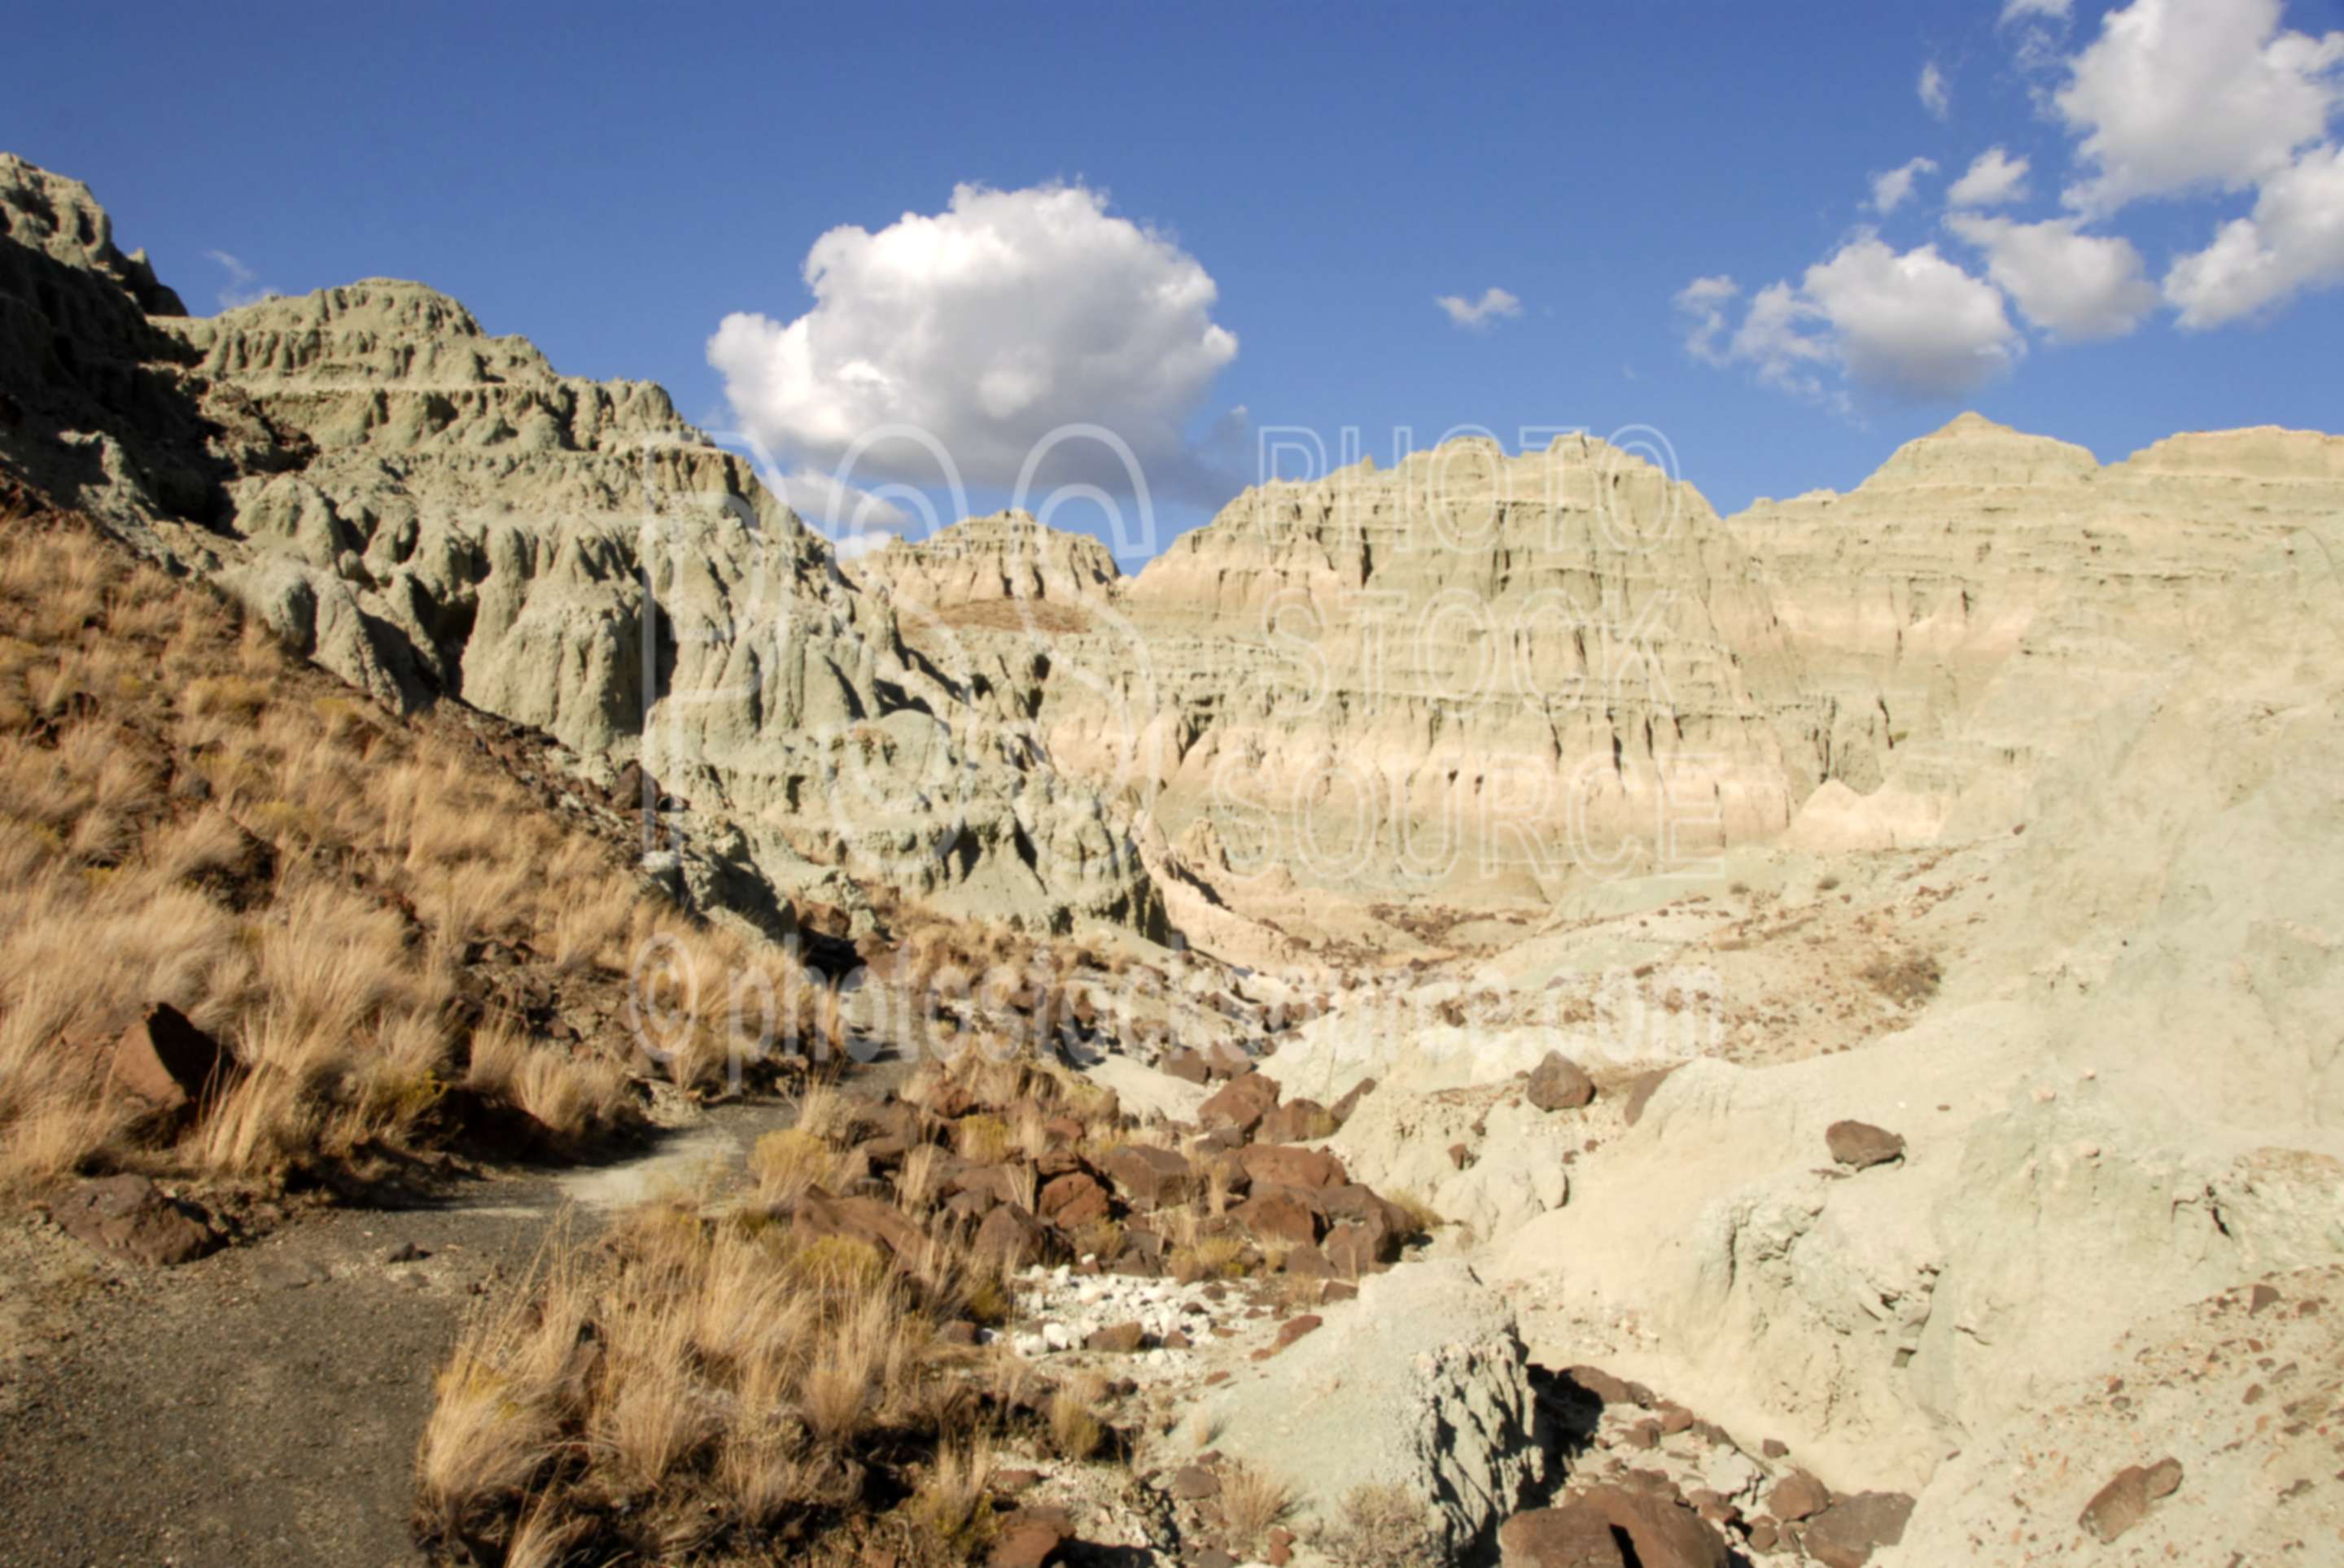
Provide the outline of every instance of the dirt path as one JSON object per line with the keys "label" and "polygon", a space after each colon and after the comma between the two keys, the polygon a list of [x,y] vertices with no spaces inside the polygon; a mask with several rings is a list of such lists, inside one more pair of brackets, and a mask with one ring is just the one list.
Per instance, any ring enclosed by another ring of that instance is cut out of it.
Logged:
{"label": "dirt path", "polygon": [[[0,1493],[9,1514],[0,1528],[0,1562],[11,1564],[374,1565],[417,1562],[408,1532],[413,1455],[430,1402],[430,1377],[472,1302],[527,1270],[557,1215],[574,1209],[581,1224],[716,1163],[737,1166],[758,1134],[790,1120],[787,1107],[726,1106],[625,1162],[564,1172],[498,1177],[432,1208],[331,1211],[302,1218],[253,1246],[228,1250],[176,1270],[144,1271],[106,1261],[50,1228],[20,1222],[0,1232]],[[392,1262],[409,1246],[429,1256]]]}

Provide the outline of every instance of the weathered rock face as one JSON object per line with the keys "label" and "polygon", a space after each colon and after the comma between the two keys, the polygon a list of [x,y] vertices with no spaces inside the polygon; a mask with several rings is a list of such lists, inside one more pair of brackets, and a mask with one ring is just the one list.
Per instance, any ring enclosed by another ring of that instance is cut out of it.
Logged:
{"label": "weathered rock face", "polygon": [[1175,839],[1199,819],[1211,823],[1237,878],[1274,867],[1304,884],[1469,903],[1536,900],[1583,876],[1779,831],[1812,781],[1803,749],[1780,734],[1768,683],[1783,684],[1773,614],[1753,566],[1697,492],[1605,443],[1572,437],[1513,458],[1485,443],[1454,442],[1382,471],[1367,462],[1311,484],[1270,484],[1244,494],[1208,526],[1181,538],[1128,585],[1121,599],[1151,658],[1160,715],[1140,747],[1159,782],[1156,810]]}
{"label": "weathered rock face", "polygon": [[1326,1322],[1266,1363],[1261,1380],[1218,1392],[1205,1407],[1224,1452],[1268,1466],[1297,1486],[1298,1510],[1332,1521],[1345,1494],[1363,1485],[1399,1486],[1427,1509],[1450,1558],[1493,1544],[1496,1532],[1544,1473],[1546,1458],[1522,1347],[1508,1306],[1461,1262],[1418,1263],[1363,1281],[1359,1300],[1328,1310]]}
{"label": "weathered rock face", "polygon": [[0,359],[9,369],[0,391],[0,468],[10,468],[59,500],[118,523],[159,508],[207,521],[218,512],[221,466],[207,449],[204,425],[182,379],[184,352],[170,334],[148,317],[183,315],[177,297],[157,284],[142,253],[125,256],[113,243],[110,220],[85,186],[0,152]]}
{"label": "weathered rock face", "polygon": [[41,375],[1,448],[31,479],[229,588],[314,660],[384,700],[409,708],[444,693],[552,734],[601,770],[639,762],[679,804],[683,829],[742,871],[731,883],[852,900],[839,871],[894,883],[942,909],[1056,929],[1096,919],[1161,935],[1162,905],[1127,834],[1089,788],[1068,782],[963,678],[904,658],[892,613],[839,577],[827,547],[759,485],[749,467],[682,422],[657,387],[561,377],[525,339],[489,336],[460,304],[419,285],[378,279],[197,319],[146,315],[139,307],[175,308],[137,261],[116,254],[88,192],[13,160],[0,167],[1,288],[16,299],[7,330]]}
{"label": "weathered rock face", "polygon": [[2202,616],[2205,598],[2293,532],[2344,505],[2344,439],[2271,429],[2180,436],[2106,467],[2083,448],[1964,415],[1936,433],[1907,444],[1852,493],[1814,492],[1783,503],[1760,501],[1728,525],[1763,568],[1773,609],[1808,699],[1827,717],[1819,770],[1828,781],[1802,815],[1803,836],[1819,848],[1923,844],[2009,829],[2043,759],[2066,743],[2067,728],[2138,677],[2140,653],[2168,654]]}
{"label": "weathered rock face", "polygon": [[[1122,577],[1110,550],[1089,536],[1054,531],[1020,510],[961,521],[924,541],[898,540],[854,561],[846,570],[858,583],[884,588],[900,605],[931,612],[946,627],[968,620],[971,608],[1046,602],[1067,615],[1044,615],[1054,625],[1036,627],[1046,631],[1080,627],[1086,604],[1108,597]],[[1013,629],[1013,621],[986,629]]]}

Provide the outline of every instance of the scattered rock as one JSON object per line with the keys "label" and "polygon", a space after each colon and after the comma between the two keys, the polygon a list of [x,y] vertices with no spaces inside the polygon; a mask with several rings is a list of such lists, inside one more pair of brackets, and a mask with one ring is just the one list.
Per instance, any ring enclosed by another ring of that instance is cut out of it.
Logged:
{"label": "scattered rock", "polygon": [[1804,1470],[1794,1470],[1774,1484],[1767,1496],[1766,1506],[1774,1516],[1785,1523],[1799,1522],[1821,1512],[1831,1504],[1832,1495],[1827,1486]]}
{"label": "scattered rock", "polygon": [[1581,1495],[1579,1502],[1601,1513],[1616,1533],[1626,1536],[1641,1568],[1729,1568],[1731,1559],[1723,1535],[1672,1491],[1638,1485],[1611,1484],[1595,1486]]}
{"label": "scattered rock", "polygon": [[1195,1171],[1188,1160],[1173,1151],[1140,1144],[1119,1147],[1098,1160],[1097,1167],[1135,1211],[1147,1211],[1185,1202],[1195,1180]]}
{"label": "scattered rock", "polygon": [[1068,1533],[1056,1520],[1035,1516],[1035,1511],[1018,1511],[1003,1522],[989,1559],[991,1568],[1043,1568],[1057,1560]]}
{"label": "scattered rock", "polygon": [[1218,1477],[1211,1471],[1201,1466],[1191,1465],[1183,1467],[1174,1473],[1169,1488],[1172,1497],[1186,1501],[1199,1501],[1216,1496],[1221,1492]]}
{"label": "scattered rock", "polygon": [[1046,1183],[1037,1195],[1037,1204],[1042,1217],[1065,1229],[1075,1230],[1109,1216],[1112,1208],[1106,1192],[1090,1175],[1077,1171],[1062,1175]]}
{"label": "scattered rock", "polygon": [[169,1266],[185,1263],[211,1250],[215,1239],[209,1227],[196,1216],[200,1212],[167,1198],[146,1177],[126,1173],[80,1182],[51,1205],[51,1216],[67,1234],[105,1253],[146,1266]]}
{"label": "scattered rock", "polygon": [[1500,1527],[1499,1541],[1501,1568],[1627,1568],[1607,1518],[1601,1512],[1582,1502],[1519,1513]]}
{"label": "scattered rock", "polygon": [[1157,1064],[1164,1072],[1183,1081],[1202,1086],[1208,1081],[1210,1076],[1206,1058],[1194,1049],[1184,1047],[1168,1054]]}
{"label": "scattered rock", "polygon": [[1283,1102],[1266,1114],[1255,1135],[1259,1141],[1270,1143],[1300,1143],[1329,1136],[1338,1129],[1330,1112],[1321,1103],[1306,1098]]}
{"label": "scattered rock", "polygon": [[2177,1491],[2184,1474],[2178,1460],[2168,1457],[2151,1467],[2127,1466],[2117,1473],[2085,1506],[2077,1523],[2103,1543],[2113,1543],[2140,1522],[2147,1514],[2152,1503]]}
{"label": "scattered rock", "polygon": [[1130,1322],[1102,1328],[1093,1332],[1085,1339],[1085,1348],[1091,1351],[1127,1354],[1135,1352],[1141,1349],[1146,1340],[1146,1331],[1141,1323]]}
{"label": "scattered rock", "polygon": [[1254,1187],[1269,1185],[1305,1189],[1319,1189],[1348,1185],[1348,1174],[1340,1160],[1329,1151],[1278,1144],[1248,1146],[1238,1154],[1239,1163]]}
{"label": "scattered rock", "polygon": [[110,1057],[106,1082],[107,1092],[126,1096],[140,1106],[147,1116],[167,1126],[179,1125],[198,1103],[227,1091],[242,1073],[237,1062],[227,1048],[169,1003],[157,1003],[116,1040]]}
{"label": "scattered rock", "polygon": [[1317,1216],[1299,1198],[1274,1190],[1249,1199],[1232,1211],[1234,1219],[1259,1241],[1280,1242],[1299,1246],[1315,1243],[1318,1235]]}
{"label": "scattered rock", "polygon": [[1873,1492],[1841,1497],[1806,1522],[1800,1538],[1804,1552],[1825,1568],[1863,1568],[1878,1547],[1894,1545],[1901,1541],[1914,1507],[1914,1499],[1903,1493]]}
{"label": "scattered rock", "polygon": [[1207,1129],[1227,1127],[1250,1135],[1278,1101],[1281,1091],[1278,1083],[1256,1071],[1249,1070],[1232,1078],[1197,1108],[1197,1121]]}
{"label": "scattered rock", "polygon": [[1059,1249],[1054,1233],[1024,1209],[1014,1204],[1002,1204],[987,1213],[976,1232],[973,1245],[977,1256],[1000,1260],[1012,1269],[1051,1260]]}
{"label": "scattered rock", "polygon": [[1576,1064],[1558,1052],[1550,1051],[1530,1075],[1526,1095],[1531,1104],[1545,1111],[1583,1108],[1592,1101],[1597,1091],[1592,1080]]}
{"label": "scattered rock", "polygon": [[1867,1123],[1853,1121],[1833,1122],[1826,1131],[1826,1143],[1833,1159],[1843,1166],[1861,1170],[1903,1159],[1905,1146],[1902,1136]]}
{"label": "scattered rock", "polygon": [[1318,1315],[1306,1313],[1296,1316],[1282,1325],[1274,1342],[1274,1352],[1286,1350],[1298,1341],[1323,1326],[1323,1319]]}

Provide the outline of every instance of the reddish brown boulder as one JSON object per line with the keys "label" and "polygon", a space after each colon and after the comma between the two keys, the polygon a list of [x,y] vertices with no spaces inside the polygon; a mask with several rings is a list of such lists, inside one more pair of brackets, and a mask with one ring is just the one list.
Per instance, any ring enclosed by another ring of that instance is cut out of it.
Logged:
{"label": "reddish brown boulder", "polygon": [[1189,1161],[1171,1150],[1136,1144],[1115,1149],[1097,1161],[1100,1171],[1111,1181],[1133,1209],[1145,1211],[1186,1201],[1196,1177]]}
{"label": "reddish brown boulder", "polygon": [[918,1225],[892,1203],[872,1197],[833,1197],[816,1189],[799,1197],[789,1211],[794,1227],[810,1237],[840,1236],[864,1241],[908,1262],[922,1258],[926,1238]]}
{"label": "reddish brown boulder", "polygon": [[1235,1220],[1258,1241],[1301,1245],[1315,1243],[1318,1237],[1318,1221],[1309,1208],[1294,1196],[1273,1190],[1252,1197],[1232,1211]]}
{"label": "reddish brown boulder", "polygon": [[1521,1513],[1507,1521],[1498,1533],[1501,1568],[1627,1568],[1607,1518],[1601,1512],[1581,1503]]}
{"label": "reddish brown boulder", "polygon": [[1145,1342],[1146,1335],[1143,1326],[1136,1321],[1105,1327],[1093,1332],[1085,1338],[1085,1348],[1091,1351],[1127,1354],[1138,1352]]}
{"label": "reddish brown boulder", "polygon": [[101,1251],[146,1266],[169,1266],[187,1262],[210,1250],[214,1240],[210,1230],[193,1212],[168,1199],[145,1176],[123,1174],[81,1182],[51,1205],[52,1219],[71,1236]]}
{"label": "reddish brown boulder", "polygon": [[980,1191],[963,1191],[954,1195],[944,1203],[944,1211],[953,1218],[971,1222],[979,1221],[999,1205],[989,1194]]}
{"label": "reddish brown boulder", "polygon": [[1822,1511],[1832,1503],[1832,1495],[1825,1484],[1803,1470],[1794,1470],[1775,1483],[1767,1495],[1766,1507],[1777,1519],[1788,1523],[1802,1521]]}
{"label": "reddish brown boulder", "polygon": [[1322,1251],[1333,1272],[1352,1280],[1375,1271],[1396,1260],[1399,1250],[1394,1234],[1366,1225],[1346,1223],[1333,1227],[1325,1237]]}
{"label": "reddish brown boulder", "polygon": [[1210,1470],[1199,1465],[1189,1465],[1176,1471],[1171,1480],[1169,1490],[1172,1496],[1182,1501],[1202,1501],[1218,1495],[1221,1488],[1217,1476]]}
{"label": "reddish brown boulder", "polygon": [[1064,1229],[1073,1230],[1109,1216],[1110,1203],[1106,1191],[1088,1174],[1078,1171],[1059,1176],[1045,1184],[1036,1196],[1041,1216]]}
{"label": "reddish brown boulder", "polygon": [[1877,1548],[1900,1543],[1914,1506],[1914,1499],[1902,1493],[1867,1493],[1837,1498],[1829,1507],[1806,1521],[1799,1539],[1803,1551],[1825,1568],[1864,1568]]}
{"label": "reddish brown boulder", "polygon": [[2112,1543],[2145,1518],[2152,1503],[2177,1491],[2184,1473],[2177,1460],[2167,1458],[2152,1467],[2127,1466],[2096,1493],[2080,1514],[2077,1523],[2104,1543]]}
{"label": "reddish brown boulder", "polygon": [[1575,1063],[1555,1051],[1549,1051],[1530,1076],[1525,1097],[1540,1110],[1549,1111],[1583,1108],[1592,1101],[1597,1091],[1592,1080]]}
{"label": "reddish brown boulder", "polygon": [[237,1060],[217,1040],[197,1027],[170,1003],[157,1003],[117,1040],[111,1053],[106,1080],[107,1091],[132,1100],[146,1115],[175,1121],[206,1100],[225,1092],[241,1074]]}
{"label": "reddish brown boulder", "polygon": [[1275,1339],[1273,1352],[1281,1352],[1323,1325],[1323,1319],[1317,1314],[1304,1313],[1288,1320],[1280,1328]]}
{"label": "reddish brown boulder", "polygon": [[1210,1074],[1206,1058],[1192,1048],[1182,1048],[1166,1056],[1159,1064],[1163,1071],[1175,1078],[1197,1085],[1207,1083]]}
{"label": "reddish brown boulder", "polygon": [[1834,1161],[1856,1171],[1903,1159],[1905,1146],[1903,1137],[1871,1124],[1852,1121],[1834,1122],[1826,1131],[1827,1148]]}
{"label": "reddish brown boulder", "polygon": [[1318,1246],[1308,1244],[1296,1244],[1286,1253],[1281,1265],[1282,1271],[1300,1278],[1323,1280],[1333,1278],[1338,1271]]}
{"label": "reddish brown boulder", "polygon": [[1303,1189],[1329,1188],[1346,1184],[1349,1177],[1339,1159],[1328,1151],[1279,1144],[1254,1145],[1246,1148],[1237,1156],[1251,1184],[1258,1186],[1276,1185]]}
{"label": "reddish brown boulder", "polygon": [[1408,1213],[1361,1183],[1344,1181],[1306,1191],[1306,1201],[1328,1221],[1366,1224],[1402,1236],[1413,1229]]}
{"label": "reddish brown boulder", "polygon": [[1672,1490],[1612,1484],[1591,1488],[1580,1500],[1602,1514],[1614,1530],[1626,1535],[1642,1568],[1728,1568],[1731,1559],[1723,1536]]}
{"label": "reddish brown boulder", "polygon": [[1252,1070],[1252,1062],[1246,1055],[1224,1044],[1216,1044],[1205,1054],[1209,1078],[1217,1081],[1230,1081],[1245,1076]]}
{"label": "reddish brown boulder", "polygon": [[1020,1206],[1005,1203],[992,1210],[978,1229],[972,1246],[978,1256],[1001,1261],[1012,1269],[1054,1259],[1062,1250],[1056,1235]]}
{"label": "reddish brown boulder", "polygon": [[1599,1368],[1581,1364],[1565,1368],[1564,1378],[1605,1405],[1640,1403],[1627,1382]]}
{"label": "reddish brown boulder", "polygon": [[1055,1521],[1029,1516],[1031,1511],[1021,1511],[1002,1523],[989,1558],[990,1568],[1044,1568],[1058,1561],[1068,1533]]}
{"label": "reddish brown boulder", "polygon": [[972,1192],[980,1193],[995,1203],[1015,1201],[1020,1191],[1009,1169],[1004,1166],[970,1164],[954,1172],[945,1182],[945,1191],[951,1193]]}
{"label": "reddish brown boulder", "polygon": [[1143,1228],[1127,1228],[1122,1249],[1115,1261],[1118,1271],[1129,1274],[1152,1277],[1162,1274],[1166,1254],[1166,1242],[1160,1234]]}
{"label": "reddish brown boulder", "polygon": [[1197,1108],[1198,1123],[1207,1129],[1228,1127],[1249,1135],[1278,1103],[1281,1091],[1279,1084],[1261,1074],[1249,1070],[1228,1081]]}

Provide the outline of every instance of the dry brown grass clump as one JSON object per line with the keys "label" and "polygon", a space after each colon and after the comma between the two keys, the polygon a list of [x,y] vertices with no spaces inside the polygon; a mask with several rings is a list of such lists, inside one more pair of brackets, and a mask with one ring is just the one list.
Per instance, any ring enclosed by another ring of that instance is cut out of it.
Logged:
{"label": "dry brown grass clump", "polygon": [[1290,1487],[1260,1466],[1234,1463],[1222,1472],[1218,1505],[1230,1548],[1249,1555],[1261,1552],[1267,1533],[1288,1513],[1294,1497]]}
{"label": "dry brown grass clump", "polygon": [[[521,1109],[560,1143],[592,1139],[633,1113],[624,1030],[581,1042],[533,1035],[480,955],[507,953],[510,973],[546,992],[617,1000],[642,946],[657,938],[698,990],[644,988],[678,1044],[668,1067],[687,1084],[712,1082],[725,1067],[717,1038],[742,975],[762,979],[783,1013],[813,1014],[805,976],[780,950],[709,929],[643,889],[617,840],[554,812],[482,750],[460,715],[401,719],[375,709],[285,648],[209,589],[170,579],[76,518],[0,512],[0,1186],[38,1184],[75,1171],[123,1163],[227,1176],[251,1175],[446,1135],[451,1089]],[[152,1006],[168,1002],[220,1040],[249,1070],[157,1150],[129,1138],[135,1108],[104,1091],[106,1049]]]}
{"label": "dry brown grass clump", "polygon": [[919,1537],[922,1551],[957,1560],[990,1540],[990,1430],[974,1357],[938,1340],[939,1323],[963,1313],[975,1270],[947,1242],[905,1261],[853,1236],[808,1236],[761,1206],[731,1211],[662,1201],[635,1211],[596,1250],[560,1241],[520,1292],[470,1324],[436,1382],[437,1402],[418,1455],[418,1533],[432,1551],[488,1560],[551,1532],[597,1561],[766,1552],[883,1518]]}
{"label": "dry brown grass clump", "polygon": [[1320,1539],[1319,1545],[1332,1560],[1347,1568],[1406,1568],[1439,1558],[1440,1543],[1425,1505],[1405,1488],[1386,1484],[1363,1484],[1344,1494],[1334,1523]]}

